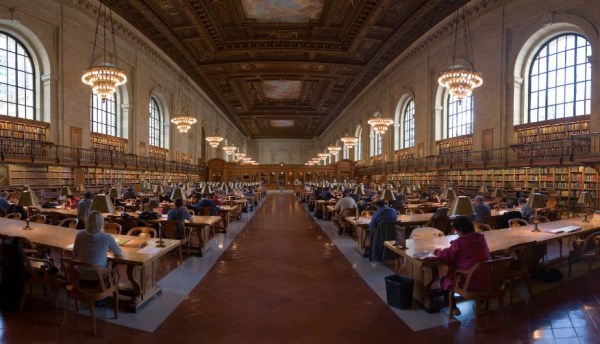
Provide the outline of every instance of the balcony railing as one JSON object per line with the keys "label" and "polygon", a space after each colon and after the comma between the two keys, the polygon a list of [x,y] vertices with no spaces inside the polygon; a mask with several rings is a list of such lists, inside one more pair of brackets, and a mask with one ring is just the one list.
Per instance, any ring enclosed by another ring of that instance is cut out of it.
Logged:
{"label": "balcony railing", "polygon": [[107,150],[82,148],[77,148],[36,141],[15,139],[11,138],[0,138],[0,162],[48,164],[67,166],[82,167],[104,167],[130,169],[155,170],[170,172],[180,172],[201,175],[205,175],[205,168],[187,163],[145,157]]}
{"label": "balcony railing", "polygon": [[538,143],[511,145],[513,146],[486,150],[457,152],[418,158],[408,158],[399,160],[394,163],[383,163],[357,167],[355,171],[358,176],[386,173],[394,173],[414,171],[432,171],[440,169],[469,169],[493,167],[546,165],[551,164],[576,164],[600,162],[600,133],[591,133],[587,134],[573,135],[571,139]]}

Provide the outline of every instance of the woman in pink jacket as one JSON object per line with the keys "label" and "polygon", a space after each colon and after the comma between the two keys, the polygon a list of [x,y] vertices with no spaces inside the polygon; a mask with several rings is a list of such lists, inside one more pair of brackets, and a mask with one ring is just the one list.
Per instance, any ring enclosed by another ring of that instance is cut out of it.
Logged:
{"label": "woman in pink jacket", "polygon": [[[475,232],[473,223],[467,216],[458,216],[452,222],[452,226],[459,238],[450,242],[450,247],[443,249],[437,249],[433,252],[440,260],[448,266],[448,271],[445,277],[441,278],[441,288],[445,291],[447,296],[449,291],[453,290],[455,285],[454,274],[457,269],[463,270],[467,270],[476,264],[491,259],[488,246],[484,236],[482,233]],[[473,275],[470,286],[472,291],[484,291],[489,287],[490,279],[490,271],[479,271],[477,274]],[[461,312],[456,308],[453,313],[457,316]]]}

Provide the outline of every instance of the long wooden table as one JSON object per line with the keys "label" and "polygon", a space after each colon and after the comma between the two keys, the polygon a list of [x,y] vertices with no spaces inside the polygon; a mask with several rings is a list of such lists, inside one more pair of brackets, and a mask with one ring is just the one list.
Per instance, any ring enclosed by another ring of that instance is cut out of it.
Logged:
{"label": "long wooden table", "polygon": [[[345,217],[345,220],[349,223],[356,229],[357,241],[356,249],[360,254],[364,256],[366,251],[366,246],[365,246],[367,237],[370,235],[369,228],[370,218],[362,217],[357,218],[353,216]],[[434,213],[425,213],[423,214],[418,214],[406,215],[402,214],[398,215],[397,220],[402,222],[403,225],[408,226],[416,226],[426,224],[430,220]]]}
{"label": "long wooden table", "polygon": [[[437,294],[431,287],[438,278],[438,266],[443,265],[436,257],[424,257],[428,253],[432,253],[437,249],[443,249],[450,246],[450,241],[457,239],[456,234],[447,236],[416,240],[406,240],[406,249],[396,246],[396,241],[388,241],[384,242],[385,247],[404,258],[408,264],[411,276],[415,281],[413,291],[413,296],[428,312],[438,312],[441,305],[434,301]],[[570,236],[577,235],[600,228],[600,222],[583,223],[581,219],[574,218],[538,224],[538,228],[543,232],[531,232],[533,225],[513,228],[495,230],[483,232],[491,253],[498,253],[503,252],[510,247],[517,244],[531,242],[546,242],[565,238]],[[567,226],[574,226],[581,227],[580,231],[556,234],[544,232],[543,230],[563,228]]]}
{"label": "long wooden table", "polygon": [[[125,265],[131,286],[119,283],[120,294],[131,296],[131,300],[124,301],[124,306],[127,311],[135,312],[161,292],[156,283],[156,272],[160,263],[160,258],[181,245],[179,240],[163,239],[165,247],[156,247],[155,239],[149,239],[146,246],[157,250],[151,254],[140,253],[141,248],[122,247],[122,256],[109,255],[109,260],[116,263]],[[71,252],[77,231],[79,230],[36,223],[30,223],[31,230],[22,230],[25,225],[24,221],[0,218],[0,237],[24,237],[38,245],[62,252]],[[129,239],[137,239],[137,237],[122,235],[112,235],[116,238]]]}

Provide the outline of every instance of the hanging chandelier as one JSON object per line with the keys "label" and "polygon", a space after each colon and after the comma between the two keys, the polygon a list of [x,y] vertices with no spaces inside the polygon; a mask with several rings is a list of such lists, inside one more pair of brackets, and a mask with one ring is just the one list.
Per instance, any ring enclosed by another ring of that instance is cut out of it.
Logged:
{"label": "hanging chandelier", "polygon": [[373,117],[368,120],[368,124],[372,126],[376,133],[382,135],[387,131],[388,127],[394,123],[393,119],[386,117],[382,116],[380,112],[378,111]]}
{"label": "hanging chandelier", "polygon": [[179,84],[176,91],[177,99],[179,103],[180,107],[179,113],[171,118],[171,123],[175,124],[180,133],[186,133],[190,130],[192,125],[196,123],[197,121],[195,117],[189,109],[191,108],[189,103],[190,95],[189,97],[190,92],[184,72],[181,69],[179,76]]}
{"label": "hanging chandelier", "polygon": [[[463,56],[457,56],[457,39],[459,16],[460,9],[456,13],[453,25],[453,33],[450,44],[450,51],[448,55],[450,62],[450,67],[439,74],[438,82],[441,86],[447,88],[449,93],[460,102],[471,95],[473,90],[482,85],[483,81],[482,75],[475,70],[474,60],[471,42],[471,36],[467,13],[465,4],[462,9],[462,14],[464,22],[464,47]],[[459,65],[456,60],[462,58],[468,66]]]}
{"label": "hanging chandelier", "polygon": [[320,160],[326,161],[329,156],[329,154],[327,153],[319,153],[318,156]]}
{"label": "hanging chandelier", "polygon": [[246,155],[246,154],[242,152],[237,152],[239,153],[235,153],[235,156],[237,160],[239,160],[243,159]]}
{"label": "hanging chandelier", "polygon": [[193,115],[189,114],[182,113],[182,114],[174,116],[175,117],[171,118],[171,122],[176,125],[177,129],[182,133],[187,133],[190,128],[191,130],[191,126],[197,122],[196,118]]}
{"label": "hanging chandelier", "polygon": [[209,136],[211,137],[206,137],[206,141],[208,141],[211,147],[215,148],[219,145],[222,140],[223,142],[223,137],[217,136]]}
{"label": "hanging chandelier", "polygon": [[[114,30],[114,24],[112,18],[112,12],[109,8],[109,14],[107,19],[106,11],[106,5],[103,17],[103,36],[104,46],[102,56],[102,61],[98,66],[93,66],[93,63],[96,59],[96,49],[100,23],[102,13],[102,2],[99,7],[92,54],[89,67],[84,70],[81,78],[82,82],[92,87],[92,92],[104,101],[112,96],[113,93],[116,92],[118,86],[124,85],[127,81],[127,77],[125,71],[117,67],[117,59],[116,40]],[[111,55],[106,48],[107,37],[106,36],[106,30],[107,20],[110,22],[112,39],[112,47],[113,51]]]}
{"label": "hanging chandelier", "polygon": [[358,140],[358,138],[357,137],[345,136],[347,137],[342,137],[341,140],[343,143],[347,148],[352,148],[357,144]]}
{"label": "hanging chandelier", "polygon": [[331,155],[337,155],[341,149],[341,147],[335,146],[331,146],[327,148],[330,152]]}
{"label": "hanging chandelier", "polygon": [[230,146],[225,146],[222,148],[228,156],[229,155],[233,155],[237,147],[232,145],[228,145]]}

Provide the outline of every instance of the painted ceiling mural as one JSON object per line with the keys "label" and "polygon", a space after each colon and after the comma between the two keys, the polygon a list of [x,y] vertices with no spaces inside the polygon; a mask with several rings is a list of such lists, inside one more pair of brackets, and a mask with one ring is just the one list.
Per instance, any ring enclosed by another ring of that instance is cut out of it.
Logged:
{"label": "painted ceiling mural", "polygon": [[241,0],[244,12],[248,18],[256,19],[260,23],[307,23],[312,19],[316,19],[320,17],[323,7],[323,0]]}
{"label": "painted ceiling mural", "polygon": [[[244,135],[254,139],[267,138],[287,138],[308,139],[320,136],[351,102],[379,73],[387,65],[432,27],[450,15],[469,0],[177,0],[101,0],[144,34],[177,63],[228,117]],[[289,120],[284,127],[279,120]]]}

